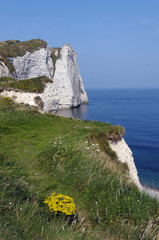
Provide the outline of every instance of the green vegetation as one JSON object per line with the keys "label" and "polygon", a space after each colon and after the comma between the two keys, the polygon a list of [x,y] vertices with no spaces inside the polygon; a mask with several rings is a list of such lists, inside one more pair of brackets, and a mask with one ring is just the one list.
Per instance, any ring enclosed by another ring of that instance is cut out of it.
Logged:
{"label": "green vegetation", "polygon": [[14,67],[13,66],[8,59],[9,57],[13,58],[14,57],[20,56],[24,56],[27,51],[32,53],[33,52],[41,48],[45,48],[47,47],[47,43],[45,41],[38,39],[32,39],[32,40],[21,42],[17,40],[10,40],[6,41],[7,45],[5,44],[0,44],[0,61],[3,61],[6,65],[11,73],[15,72],[14,71]]}
{"label": "green vegetation", "polygon": [[3,46],[8,44],[4,41],[0,41],[0,46]]}
{"label": "green vegetation", "polygon": [[[33,79],[20,80],[18,81],[10,77],[1,77],[0,80],[0,87],[5,88],[9,88],[18,89],[23,91],[32,92],[41,93],[43,92],[45,87],[45,83],[52,82],[48,77],[44,76],[39,76],[41,77],[31,78]],[[40,105],[42,104],[41,102]],[[38,100],[37,98],[36,100]]]}
{"label": "green vegetation", "polygon": [[[52,50],[51,51],[51,55],[53,63],[54,71],[55,74],[56,64],[57,59],[61,58],[60,57],[60,54],[61,48],[57,48],[53,47],[48,49]],[[58,54],[56,57],[55,53],[58,52]]]}
{"label": "green vegetation", "polygon": [[10,44],[20,43],[20,41],[18,40],[6,40],[5,43]]}
{"label": "green vegetation", "polygon": [[43,111],[44,103],[41,98],[40,96],[36,96],[34,99],[35,102],[41,111],[42,109]]}
{"label": "green vegetation", "polygon": [[[128,171],[123,164],[117,162],[115,154],[111,152],[107,142],[110,137],[116,139],[121,137],[124,133],[124,129],[118,126],[114,126],[101,122],[76,120],[55,116],[48,114],[40,114],[36,110],[22,104],[18,105],[14,103],[8,98],[1,98],[0,101],[0,211],[0,239],[5,240],[11,239],[18,240],[26,240],[30,239],[39,240],[65,240],[63,239],[71,240],[100,240],[128,240],[148,240],[157,239],[157,235],[159,230],[159,203],[155,200],[138,191],[136,187],[127,181],[128,175]],[[46,197],[50,195],[54,192],[70,196],[74,200],[78,216],[78,222],[69,223],[65,218],[51,213],[47,205],[43,203]]]}
{"label": "green vegetation", "polygon": [[47,47],[47,43],[45,41],[37,39],[33,39],[31,40],[22,42],[15,40],[11,40],[5,41],[9,44],[8,45],[2,46],[0,48],[0,55],[3,57],[11,57],[24,56],[27,51],[32,52],[33,52],[38,49],[42,48],[46,48]]}

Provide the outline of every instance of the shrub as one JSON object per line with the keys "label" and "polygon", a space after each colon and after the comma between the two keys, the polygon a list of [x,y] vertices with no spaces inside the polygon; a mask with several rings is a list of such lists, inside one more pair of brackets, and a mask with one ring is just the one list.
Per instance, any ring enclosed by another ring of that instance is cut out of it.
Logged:
{"label": "shrub", "polygon": [[8,44],[12,44],[19,43],[21,41],[17,40],[6,40],[5,42]]}

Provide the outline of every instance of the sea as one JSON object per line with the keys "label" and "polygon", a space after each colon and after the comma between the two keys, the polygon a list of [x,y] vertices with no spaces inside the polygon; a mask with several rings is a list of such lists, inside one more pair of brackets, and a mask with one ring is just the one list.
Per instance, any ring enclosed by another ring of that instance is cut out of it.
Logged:
{"label": "sea", "polygon": [[155,189],[159,191],[159,89],[86,89],[89,100],[88,105],[84,104],[77,108],[64,110],[59,110],[59,115],[80,119],[91,120],[95,120],[113,124],[114,125],[120,125],[124,127],[126,131],[124,138],[129,146],[133,153],[134,160],[138,171],[138,175],[141,183],[145,188],[150,188]]}

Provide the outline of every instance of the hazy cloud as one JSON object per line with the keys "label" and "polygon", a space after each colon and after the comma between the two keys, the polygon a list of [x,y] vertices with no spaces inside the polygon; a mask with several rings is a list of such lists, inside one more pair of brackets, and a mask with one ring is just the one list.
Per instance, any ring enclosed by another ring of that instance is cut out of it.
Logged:
{"label": "hazy cloud", "polygon": [[146,23],[144,24],[149,23],[155,23],[157,21],[154,19],[143,19],[142,18],[141,23]]}

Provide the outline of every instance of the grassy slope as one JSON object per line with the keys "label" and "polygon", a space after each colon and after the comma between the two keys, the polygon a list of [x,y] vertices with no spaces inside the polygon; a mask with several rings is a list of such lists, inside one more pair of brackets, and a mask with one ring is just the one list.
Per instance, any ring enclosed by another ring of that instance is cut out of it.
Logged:
{"label": "grassy slope", "polygon": [[0,87],[5,88],[11,88],[20,90],[30,92],[42,93],[43,92],[45,87],[45,83],[52,82],[48,77],[44,76],[39,76],[41,77],[38,77],[30,79],[20,80],[18,81],[10,77],[1,77],[0,80]]}
{"label": "grassy slope", "polygon": [[11,57],[24,56],[27,51],[32,52],[41,48],[45,48],[47,47],[47,43],[45,41],[38,39],[33,39],[31,40],[22,42],[18,42],[14,41],[16,42],[12,44],[2,45],[0,45],[0,60],[1,60],[5,63],[8,68],[11,74],[12,73],[14,72],[14,68],[12,64],[9,62],[8,58]]}
{"label": "grassy slope", "polygon": [[[57,239],[130,239],[135,240],[139,239],[152,240],[158,231],[158,224],[159,204],[145,195],[138,192],[135,186],[125,183],[127,168],[116,161],[116,156],[109,148],[106,139],[114,134],[115,136],[122,135],[124,131],[121,127],[117,127],[104,123],[67,119],[49,115],[41,115],[34,110],[28,109],[22,105],[16,105],[7,99],[0,99],[0,177],[0,208],[1,212],[0,231],[0,239],[4,240],[11,239],[23,240],[27,239]],[[72,196],[75,202],[79,218],[78,224],[70,225],[63,219],[50,214],[47,207],[43,203],[44,197],[54,192],[61,193]]]}

